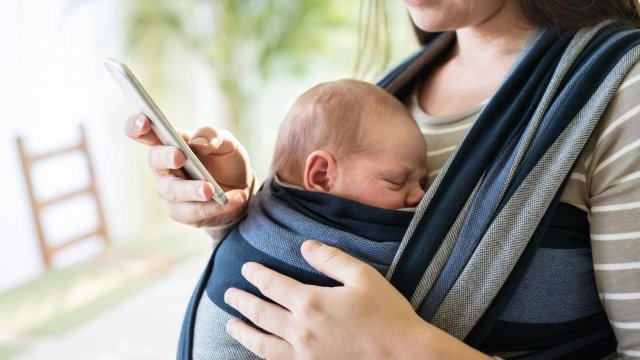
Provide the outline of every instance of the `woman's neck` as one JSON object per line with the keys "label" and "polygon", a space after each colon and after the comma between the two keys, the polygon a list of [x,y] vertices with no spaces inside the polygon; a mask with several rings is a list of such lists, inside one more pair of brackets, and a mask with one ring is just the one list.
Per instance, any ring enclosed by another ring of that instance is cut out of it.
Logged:
{"label": "woman's neck", "polygon": [[510,4],[514,2],[508,1],[493,14],[493,15],[479,23],[456,30],[457,40],[452,56],[458,60],[474,64],[491,63],[495,64],[496,59],[500,64],[502,59],[513,59],[517,55],[535,27],[526,22],[517,10]]}
{"label": "woman's neck", "polygon": [[526,23],[521,16],[515,16],[509,1],[497,11],[492,16],[481,22],[456,30],[457,37],[455,46],[447,59],[426,76],[418,92],[418,102],[421,108],[429,114],[437,116],[445,116],[458,114],[488,99],[493,95],[512,65],[534,28]]}

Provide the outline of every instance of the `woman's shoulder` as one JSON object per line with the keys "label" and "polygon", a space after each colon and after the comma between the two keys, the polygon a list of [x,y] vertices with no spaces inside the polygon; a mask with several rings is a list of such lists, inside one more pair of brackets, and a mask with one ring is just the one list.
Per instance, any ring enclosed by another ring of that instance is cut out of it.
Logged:
{"label": "woman's shoulder", "polygon": [[591,196],[602,193],[622,177],[629,175],[635,171],[640,171],[640,161],[638,161],[638,152],[640,145],[640,62],[634,65],[622,81],[586,145],[577,167],[582,169]]}

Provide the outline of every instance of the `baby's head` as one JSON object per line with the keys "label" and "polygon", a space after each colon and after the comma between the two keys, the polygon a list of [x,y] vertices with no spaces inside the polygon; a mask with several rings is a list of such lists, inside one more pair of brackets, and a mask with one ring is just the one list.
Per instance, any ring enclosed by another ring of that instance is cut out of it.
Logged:
{"label": "baby's head", "polygon": [[325,192],[369,205],[389,209],[396,209],[416,206],[423,197],[426,178],[426,144],[418,127],[401,102],[378,87],[368,83],[352,80],[341,80],[321,84],[312,88],[299,97],[280,126],[272,167],[272,171],[282,180],[310,191]]}

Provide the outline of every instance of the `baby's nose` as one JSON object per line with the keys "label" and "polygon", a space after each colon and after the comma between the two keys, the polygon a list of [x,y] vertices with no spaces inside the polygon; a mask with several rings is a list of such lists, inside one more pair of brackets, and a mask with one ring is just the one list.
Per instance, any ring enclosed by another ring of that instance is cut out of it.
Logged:
{"label": "baby's nose", "polygon": [[424,196],[425,195],[425,191],[418,185],[409,192],[406,201],[406,206],[409,207],[416,207],[420,202]]}

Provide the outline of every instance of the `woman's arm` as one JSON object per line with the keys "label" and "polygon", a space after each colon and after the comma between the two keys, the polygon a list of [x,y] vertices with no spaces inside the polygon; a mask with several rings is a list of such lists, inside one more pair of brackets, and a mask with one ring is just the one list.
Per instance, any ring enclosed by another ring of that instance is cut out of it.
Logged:
{"label": "woman's arm", "polygon": [[584,166],[585,172],[584,180],[588,195],[589,207],[588,212],[590,227],[592,251],[597,286],[606,312],[617,338],[619,354],[625,358],[640,358],[640,102],[638,96],[640,90],[640,65],[635,65],[627,76],[602,118],[587,146]]}
{"label": "woman's arm", "polygon": [[179,222],[199,227],[219,226],[233,222],[243,215],[251,193],[255,177],[250,165],[247,153],[237,140],[229,132],[209,127],[200,128],[192,135],[181,133],[209,172],[214,174],[216,180],[225,191],[229,201],[227,205],[221,206],[212,200],[213,188],[209,183],[197,180],[188,180],[181,169],[187,160],[180,150],[171,146],[163,146],[151,128],[151,122],[142,114],[134,114],[127,119],[124,126],[124,131],[127,136],[150,147],[148,162],[157,179],[157,192],[166,202],[170,217]]}
{"label": "woman's arm", "polygon": [[242,275],[276,304],[269,303],[249,293],[231,288],[225,294],[225,301],[269,334],[260,331],[236,319],[229,321],[227,331],[243,345],[260,357],[268,359],[376,359],[380,358],[399,359],[487,359],[488,357],[422,320],[414,311],[406,299],[381,276],[376,270],[339,250],[315,241],[306,241],[301,248],[302,254],[311,266],[345,285],[337,287],[321,287],[303,284],[256,263],[248,263],[243,266]]}

